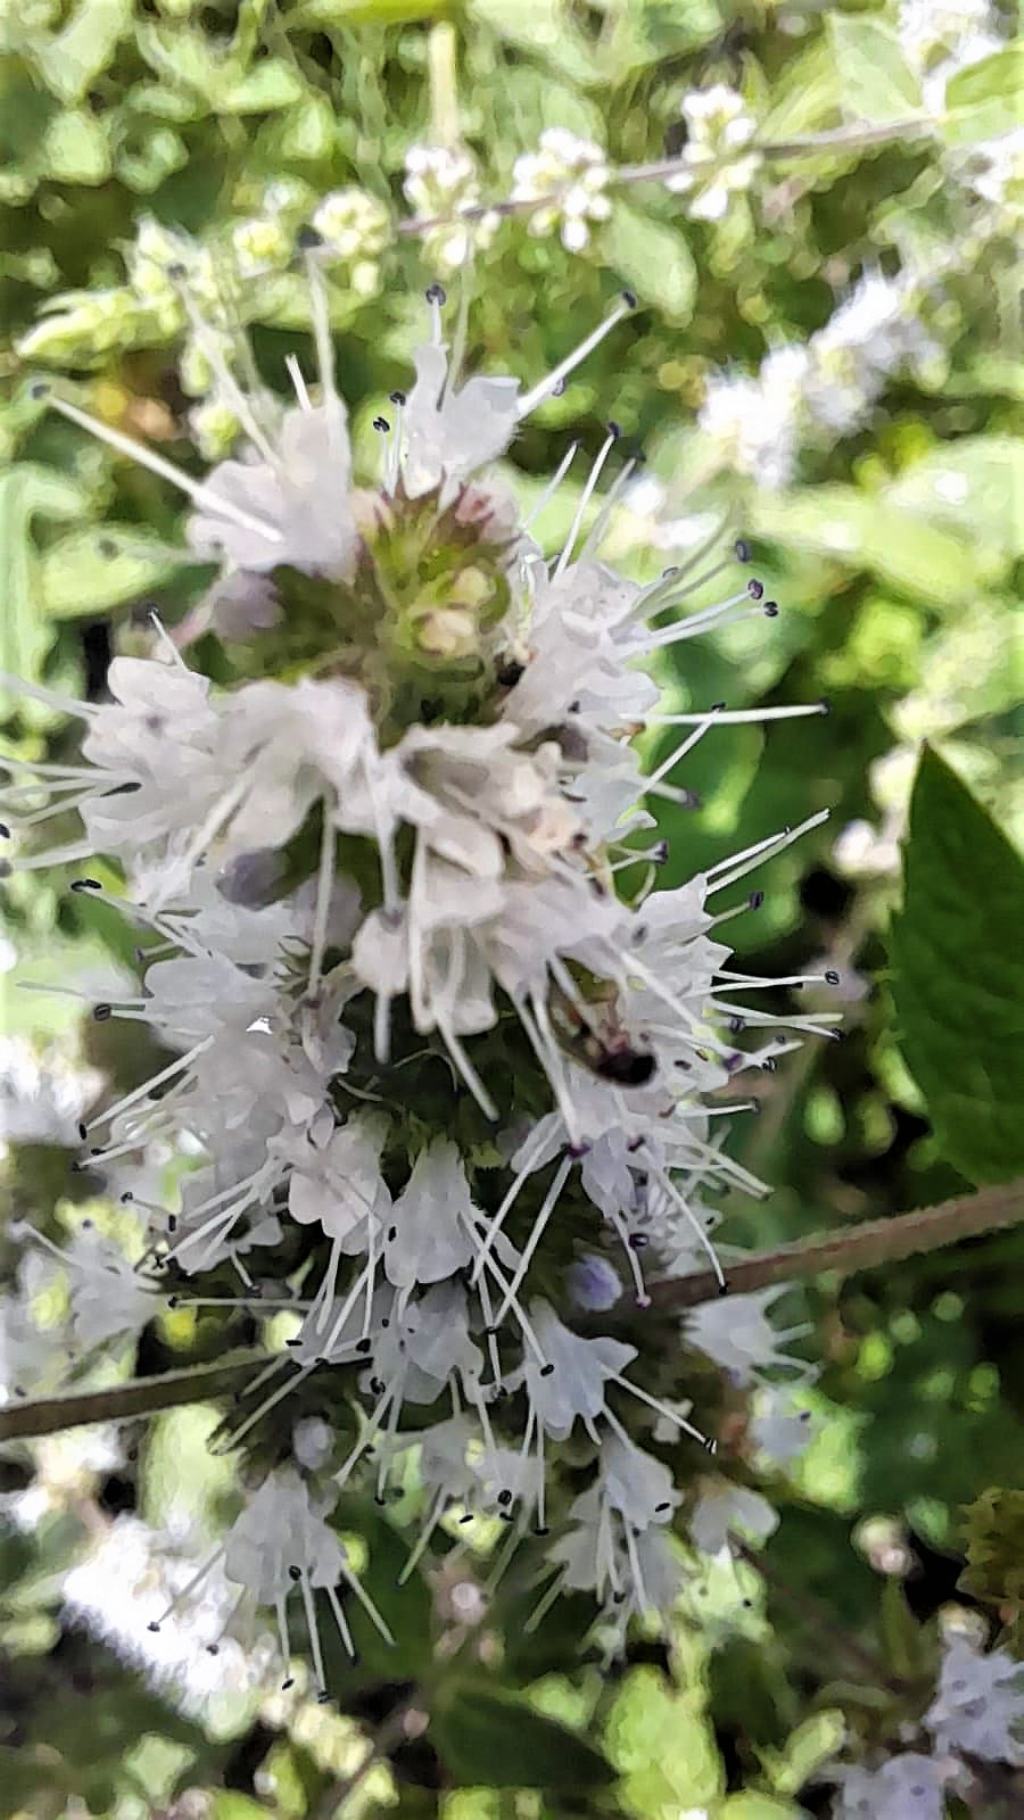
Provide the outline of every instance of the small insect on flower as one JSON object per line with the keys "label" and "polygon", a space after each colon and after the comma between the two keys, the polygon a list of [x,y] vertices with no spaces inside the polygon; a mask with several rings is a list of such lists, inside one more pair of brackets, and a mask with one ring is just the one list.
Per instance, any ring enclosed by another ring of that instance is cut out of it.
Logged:
{"label": "small insect on flower", "polygon": [[638,1088],[647,1085],[657,1072],[657,1058],[651,1050],[628,1033],[619,1022],[614,1000],[606,999],[603,1003],[587,1004],[581,999],[574,999],[556,983],[552,988],[549,1003],[553,1027],[563,1049],[580,1065],[603,1080],[624,1087]]}

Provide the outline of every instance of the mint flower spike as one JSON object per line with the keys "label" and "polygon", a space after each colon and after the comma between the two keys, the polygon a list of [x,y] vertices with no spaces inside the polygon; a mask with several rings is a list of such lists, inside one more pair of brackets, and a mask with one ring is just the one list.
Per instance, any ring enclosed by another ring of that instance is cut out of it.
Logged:
{"label": "mint flower spike", "polygon": [[[832,1035],[828,970],[782,981],[815,994],[806,1011],[777,1016],[759,1009],[760,980],[729,964],[728,921],[764,901],[760,889],[721,913],[714,900],[824,821],[825,811],[763,837],[668,891],[652,889],[668,854],[651,807],[696,805],[680,778],[689,754],[722,723],[824,711],[711,708],[663,718],[679,736],[647,774],[629,735],[660,720],[650,659],[744,619],[776,617],[745,546],[709,525],[647,586],[616,573],[602,558],[604,534],[636,473],[615,423],[602,435],[561,548],[548,556],[488,471],[517,428],[633,307],[627,296],[532,389],[510,375],[463,377],[445,342],[444,291],[430,287],[430,336],[415,354],[415,380],[382,408],[380,477],[355,485],[346,409],[335,382],[325,255],[315,238],[303,246],[317,372],[290,358],[291,401],[252,389],[226,343],[206,337],[203,299],[183,301],[183,315],[240,427],[243,448],[196,481],[71,404],[56,408],[179,488],[190,502],[182,560],[216,558],[222,572],[178,641],[202,630],[222,638],[230,688],[196,674],[156,622],[151,658],[114,658],[104,701],[80,703],[13,679],[81,722],[81,762],[52,765],[5,758],[13,869],[112,855],[126,881],[119,895],[90,872],[70,885],[119,908],[137,931],[139,981],[91,1008],[95,1019],[144,1024],[172,1058],[82,1122],[83,1159],[138,1222],[139,1266],[90,1260],[57,1343],[119,1345],[165,1305],[294,1317],[211,1444],[240,1454],[256,1487],[214,1558],[246,1607],[271,1610],[286,1663],[297,1588],[318,1686],[325,1689],[319,1627],[325,1600],[346,1649],[351,1643],[344,1589],[382,1626],[331,1525],[338,1494],[362,1490],[389,1504],[398,1477],[415,1505],[404,1578],[418,1570],[437,1530],[497,1518],[505,1540],[486,1568],[493,1588],[519,1549],[544,1559],[537,1623],[563,1586],[591,1595],[607,1647],[619,1648],[634,1612],[670,1609],[686,1562],[666,1533],[678,1508],[700,1499],[698,1461],[715,1451],[714,1373],[763,1397],[780,1373],[800,1383],[814,1374],[772,1324],[773,1295],[692,1309],[683,1339],[703,1355],[709,1420],[666,1375],[680,1330],[651,1300],[648,1278],[728,1270],[716,1247],[716,1189],[760,1197],[768,1188],[724,1148],[722,1118],[757,1105],[735,1091],[739,1074],[768,1072],[800,1038]],[[743,1501],[723,1476],[702,1494],[723,1535]],[[78,814],[82,840],[38,850],[52,817]],[[803,1426],[781,1412],[767,1437],[797,1455]],[[599,1329],[623,1302],[633,1323],[628,1340]],[[31,1337],[8,1308],[4,1319],[33,1371]],[[160,1191],[158,1162],[180,1163],[174,1202]],[[546,490],[553,497],[579,451],[570,449]],[[565,1459],[591,1480],[567,1493]],[[316,1413],[346,1408],[344,1427]]]}

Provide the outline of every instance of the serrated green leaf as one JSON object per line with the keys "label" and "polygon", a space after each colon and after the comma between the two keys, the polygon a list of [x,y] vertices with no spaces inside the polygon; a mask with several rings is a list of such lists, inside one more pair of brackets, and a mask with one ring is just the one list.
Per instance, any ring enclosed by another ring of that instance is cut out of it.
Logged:
{"label": "serrated green leaf", "polygon": [[696,265],[687,241],[680,231],[653,220],[641,211],[623,202],[616,202],[603,235],[603,246],[607,262],[635,291],[642,300],[656,307],[673,323],[687,322],[692,316],[697,287]]}
{"label": "serrated green leaf", "polygon": [[874,17],[832,12],[826,21],[835,61],[840,104],[846,119],[851,122],[882,123],[907,119],[920,111],[922,104],[919,82],[906,61],[895,30]]}
{"label": "serrated green leaf", "polygon": [[1024,43],[1016,43],[963,69],[952,77],[946,85],[945,105],[939,128],[947,144],[958,147],[967,147],[1012,131],[1024,125]]}
{"label": "serrated green leaf", "polygon": [[762,122],[759,137],[768,143],[815,131],[833,121],[839,110],[839,81],[834,53],[825,40],[814,42],[801,56],[784,65],[771,91],[771,107]]}
{"label": "serrated green leaf", "polygon": [[582,1738],[559,1723],[540,1714],[507,1693],[465,1682],[450,1682],[444,1686],[434,1712],[431,1735],[435,1745],[452,1774],[465,1786],[484,1785],[496,1788],[527,1787],[561,1790],[582,1790],[606,1786],[616,1779],[615,1771],[604,1756]]}
{"label": "serrated green leaf", "polygon": [[268,1810],[264,1804],[248,1796],[232,1791],[221,1791],[214,1794],[208,1809],[210,1820],[267,1820]]}
{"label": "serrated green leaf", "polygon": [[96,529],[75,531],[55,542],[38,561],[40,609],[47,617],[61,619],[97,615],[135,599],[146,590],[169,578],[179,567],[157,535],[133,525],[108,524]]}
{"label": "serrated green leaf", "polygon": [[789,1801],[748,1790],[730,1796],[716,1811],[719,1820],[804,1820],[804,1810]]}
{"label": "serrated green leaf", "polygon": [[1024,861],[955,773],[934,751],[926,747],[915,780],[904,859],[904,906],[891,931],[892,985],[902,1049],[921,1091],[945,1156],[969,1179],[977,1183],[1002,1181],[1024,1169],[1024,962],[1020,942],[1024,918]]}
{"label": "serrated green leaf", "polygon": [[887,493],[889,504],[947,524],[979,544],[998,552],[1009,561],[1024,554],[1024,438],[1000,434],[965,437],[941,445],[912,466]]}

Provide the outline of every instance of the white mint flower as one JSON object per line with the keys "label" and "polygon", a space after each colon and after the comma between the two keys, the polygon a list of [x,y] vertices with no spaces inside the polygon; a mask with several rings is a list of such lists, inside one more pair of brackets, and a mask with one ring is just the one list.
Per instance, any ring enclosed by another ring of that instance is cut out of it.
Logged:
{"label": "white mint flower", "polygon": [[[659,714],[650,661],[710,631],[779,612],[749,573],[714,589],[721,568],[751,560],[742,540],[723,556],[713,532],[687,525],[684,552],[644,587],[602,562],[605,527],[635,468],[611,425],[585,477],[563,546],[547,559],[488,472],[525,420],[634,307],[629,294],[541,380],[462,373],[461,334],[448,350],[439,286],[410,392],[395,391],[376,422],[381,458],[375,483],[355,486],[346,410],[336,390],[327,266],[352,256],[360,211],[342,194],[325,199],[304,261],[317,369],[309,378],[291,358],[292,405],[244,388],[218,332],[174,271],[193,347],[239,426],[239,453],[198,480],[58,396],[54,409],[186,495],[188,554],[217,560],[221,572],[185,629],[222,637],[217,687],[192,671],[158,624],[153,658],[114,659],[107,700],[72,703],[42,687],[14,685],[83,722],[81,764],[0,759],[11,780],[12,869],[75,864],[91,853],[115,855],[127,882],[121,898],[87,875],[70,883],[122,912],[138,934],[138,978],[91,1013],[147,1026],[171,1056],[80,1126],[85,1166],[119,1185],[139,1220],[144,1254],[137,1268],[105,1245],[91,1250],[71,1296],[77,1346],[129,1340],[159,1306],[286,1314],[292,1330],[237,1398],[213,1446],[283,1461],[254,1492],[198,1577],[227,1575],[243,1609],[272,1608],[286,1665],[290,1596],[301,1599],[318,1688],[325,1690],[317,1607],[351,1644],[342,1589],[373,1612],[327,1515],[347,1489],[388,1501],[400,1461],[419,1471],[421,1514],[404,1575],[414,1573],[439,1522],[497,1515],[508,1530],[496,1577],[531,1530],[546,1538],[544,1604],[568,1586],[597,1599],[604,1634],[620,1644],[632,1613],[672,1608],[682,1561],[667,1532],[684,1492],[640,1439],[716,1447],[691,1417],[685,1383],[659,1399],[634,1345],[599,1329],[626,1289],[655,1332],[651,1364],[679,1333],[646,1282],[711,1265],[725,1290],[709,1190],[766,1191],[719,1140],[718,1117],[750,1103],[713,1098],[745,1069],[770,1068],[800,1037],[831,1034],[832,1014],[761,1011],[758,979],[733,963],[714,900],[825,818],[762,837],[670,891],[652,890],[668,848],[650,837],[656,804],[691,805],[682,762],[717,727],[822,712],[822,705]],[[746,1387],[810,1375],[766,1317],[776,1290],[695,1308],[686,1339]],[[722,1483],[705,1486],[693,1523],[708,1546],[773,1527],[771,1507]],[[457,153],[412,160],[455,212],[470,205]],[[667,755],[646,775],[630,735],[663,725],[675,729]],[[40,1369],[18,1307],[10,1312],[12,1372]],[[83,837],[45,851],[46,822],[78,812]],[[830,969],[783,979],[782,986],[836,983]],[[177,1187],[165,1194],[152,1159],[173,1161]],[[765,381],[793,381],[783,349]],[[616,475],[588,519],[608,464]]]}
{"label": "white mint flower", "polygon": [[807,349],[784,346],[766,357],[756,378],[733,374],[710,380],[698,420],[718,465],[755,480],[766,489],[780,489],[792,480],[799,448],[808,364]]}
{"label": "white mint flower", "polygon": [[391,221],[385,205],[363,189],[353,186],[332,192],[323,197],[312,216],[312,228],[320,236],[326,256],[343,262],[348,267],[352,288],[360,296],[371,296],[379,286],[379,258],[391,240]]}
{"label": "white mint flower", "polygon": [[475,162],[466,147],[418,144],[408,148],[405,160],[404,194],[419,219],[438,223],[428,229],[423,236],[424,259],[450,272],[463,266],[474,248],[485,249],[493,238],[500,217],[491,212],[477,213],[465,220],[465,210],[479,211],[481,198]]}
{"label": "white mint flower", "polygon": [[720,83],[708,89],[690,91],[682,98],[681,109],[689,135],[682,154],[682,169],[665,179],[667,188],[688,197],[688,212],[693,218],[719,222],[726,214],[733,196],[748,190],[762,162],[761,155],[752,145],[757,125],[739,92]]}
{"label": "white mint flower", "polygon": [[768,1387],[759,1392],[756,1404],[756,1414],[750,1425],[751,1438],[757,1448],[774,1462],[784,1466],[804,1453],[814,1438],[815,1431],[810,1410],[796,1408],[786,1391]]}
{"label": "white mint flower", "polygon": [[727,1549],[731,1537],[742,1537],[759,1543],[773,1533],[779,1522],[778,1514],[767,1500],[755,1492],[718,1481],[705,1483],[689,1518],[689,1531],[695,1546],[703,1553],[714,1556]]}
{"label": "white mint flower", "polygon": [[942,1766],[933,1759],[920,1753],[908,1752],[893,1756],[876,1770],[853,1767],[832,1772],[841,1785],[834,1812],[835,1820],[944,1820],[946,1809],[944,1789],[946,1777]]}
{"label": "white mint flower", "polygon": [[924,1720],[940,1751],[958,1751],[992,1762],[1024,1765],[1024,1666],[1002,1649],[982,1653],[966,1637],[954,1635],[946,1639],[937,1692]]}
{"label": "white mint flower", "polygon": [[605,191],[611,173],[601,147],[563,128],[553,127],[541,132],[538,152],[521,154],[514,163],[512,202],[538,202],[542,205],[530,210],[527,223],[530,234],[543,237],[558,227],[563,245],[570,251],[580,252],[589,242],[591,224],[609,219],[612,207]]}
{"label": "white mint flower", "polygon": [[763,1372],[784,1369],[790,1381],[805,1378],[811,1368],[785,1351],[786,1343],[809,1331],[804,1325],[778,1332],[766,1318],[772,1305],[786,1291],[784,1285],[730,1297],[726,1300],[704,1303],[690,1311],[683,1320],[688,1341],[734,1376],[737,1382],[747,1384],[758,1381]]}
{"label": "white mint flower", "polygon": [[[337,1587],[342,1583],[361,1603],[388,1642],[392,1636],[351,1568],[343,1545],[314,1504],[308,1489],[293,1470],[281,1469],[269,1476],[250,1498],[207,1565],[207,1572],[223,1558],[223,1573],[254,1606],[270,1606],[276,1613],[281,1657],[287,1673],[291,1653],[286,1600],[296,1588],[300,1591],[308,1629],[317,1687],[322,1698],[327,1697],[314,1596],[316,1589],[325,1593],[345,1648],[354,1655],[351,1633]],[[163,1615],[148,1628],[159,1631],[166,1619]]]}

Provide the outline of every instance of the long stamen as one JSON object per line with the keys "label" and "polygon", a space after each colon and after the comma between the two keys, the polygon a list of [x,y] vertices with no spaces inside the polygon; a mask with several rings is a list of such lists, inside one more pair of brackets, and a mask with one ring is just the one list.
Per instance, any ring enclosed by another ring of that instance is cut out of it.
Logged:
{"label": "long stamen", "polygon": [[553,1212],[573,1164],[573,1157],[567,1156],[562,1161],[545,1197],[508,1289],[498,1311],[495,1323],[500,1324],[506,1313],[512,1299],[518,1292],[549,1219]]}
{"label": "long stamen", "polygon": [[[707,896],[730,886],[760,865],[769,854],[773,857],[807,833],[827,821],[830,813],[827,809],[805,819],[794,828],[787,829],[746,851],[749,856],[744,863],[737,865],[722,878],[707,887]],[[712,867],[708,873],[708,878],[718,868]]]}
{"label": "long stamen", "polygon": [[557,492],[579,449],[580,445],[578,441],[574,441],[561,459],[551,480],[546,484],[538,498],[523,522],[523,530],[528,529],[541,514],[547,505]]}
{"label": "long stamen", "polygon": [[824,715],[828,713],[828,703],[823,702],[738,710],[715,709],[702,713],[664,714],[647,714],[643,716],[643,725],[670,726],[703,726],[713,719],[717,725],[760,724],[764,722]]}
{"label": "long stamen", "polygon": [[577,348],[553,369],[549,375],[519,401],[517,412],[519,420],[524,419],[558,388],[563,380],[576,369],[636,305],[632,293],[623,293],[621,300],[610,313]]}
{"label": "long stamen", "polygon": [[564,571],[571,557],[588,505],[608,457],[619,436],[618,426],[614,426],[609,432],[592,466],[584,486],[567,536],[554,570],[554,579],[558,578]]}
{"label": "long stamen", "polygon": [[313,1658],[314,1678],[321,1699],[326,1699],[327,1692],[323,1661],[316,1617],[314,1597],[308,1569],[304,1568],[300,1575],[300,1584],[306,1617],[308,1634]]}
{"label": "long stamen", "polygon": [[275,527],[251,514],[220,495],[205,483],[197,481],[161,456],[67,401],[51,395],[48,403],[60,414],[112,448],[170,483],[196,503],[273,543],[280,542],[282,535]]}

